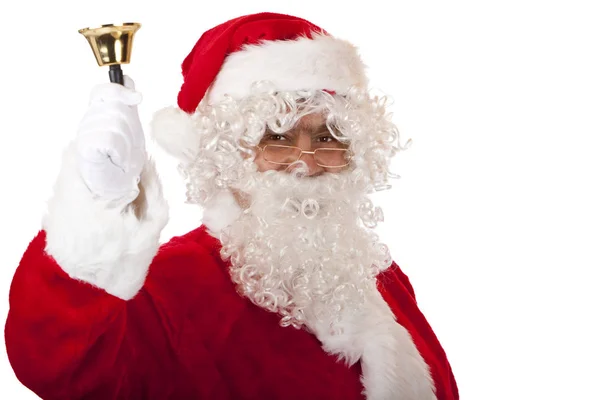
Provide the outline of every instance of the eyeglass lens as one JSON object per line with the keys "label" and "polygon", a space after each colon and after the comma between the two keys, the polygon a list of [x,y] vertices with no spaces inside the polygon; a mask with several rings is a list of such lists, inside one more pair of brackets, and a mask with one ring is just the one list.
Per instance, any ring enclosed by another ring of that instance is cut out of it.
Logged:
{"label": "eyeglass lens", "polygon": [[[273,145],[266,145],[263,151],[265,160],[273,163],[282,164],[290,164],[298,160],[302,154],[302,149],[295,147]],[[320,165],[333,167],[338,166],[345,166],[348,162],[348,150],[336,148],[321,148],[314,151],[315,163]]]}

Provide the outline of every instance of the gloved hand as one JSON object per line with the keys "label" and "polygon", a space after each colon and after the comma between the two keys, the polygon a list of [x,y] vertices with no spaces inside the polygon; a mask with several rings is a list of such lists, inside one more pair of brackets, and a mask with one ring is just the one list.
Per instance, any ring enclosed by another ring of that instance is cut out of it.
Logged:
{"label": "gloved hand", "polygon": [[138,196],[140,176],[146,160],[145,139],[137,108],[143,97],[135,89],[134,81],[126,75],[124,79],[125,86],[114,83],[99,84],[92,89],[88,109],[79,126],[76,141],[78,165],[82,179],[95,197],[113,204],[128,204]]}

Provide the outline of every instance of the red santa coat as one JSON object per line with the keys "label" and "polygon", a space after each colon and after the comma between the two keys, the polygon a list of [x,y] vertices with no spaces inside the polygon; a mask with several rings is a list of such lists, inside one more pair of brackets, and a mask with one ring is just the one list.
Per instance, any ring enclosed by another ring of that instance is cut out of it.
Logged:
{"label": "red santa coat", "polygon": [[[254,305],[237,294],[228,274],[228,266],[219,256],[220,244],[201,227],[162,246],[151,266],[144,286],[132,300],[124,301],[84,282],[71,279],[45,251],[45,232],[41,232],[30,244],[15,274],[10,293],[10,310],[5,330],[8,357],[19,380],[43,399],[300,399],[363,399],[359,362],[350,368],[324,352],[318,340],[307,331],[280,327],[278,316]],[[406,275],[395,264],[379,277],[379,289],[400,323],[410,332],[416,346],[430,368],[438,399],[459,399],[452,371],[443,349],[417,305],[412,287]]]}
{"label": "red santa coat", "polygon": [[[228,272],[229,264],[219,256],[220,242],[209,234],[204,226],[159,246],[158,235],[166,223],[168,212],[153,165],[150,161],[141,176],[145,205],[139,209],[108,207],[93,200],[78,176],[72,151],[67,152],[43,228],[27,248],[13,278],[9,298],[10,307],[5,327],[7,353],[15,374],[22,383],[45,400],[178,399],[247,400],[304,399],[351,400],[364,398],[360,362],[349,367],[324,351],[319,340],[309,332],[279,325],[280,317],[254,305],[236,292]],[[428,367],[438,400],[458,400],[456,383],[445,353],[417,304],[410,281],[394,263],[391,268],[379,276],[379,292],[401,325],[405,327]],[[212,229],[220,218],[213,213]]]}

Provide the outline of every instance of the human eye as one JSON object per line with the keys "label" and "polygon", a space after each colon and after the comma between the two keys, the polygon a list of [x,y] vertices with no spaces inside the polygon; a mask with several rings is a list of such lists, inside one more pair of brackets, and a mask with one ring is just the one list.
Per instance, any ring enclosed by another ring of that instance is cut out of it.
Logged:
{"label": "human eye", "polygon": [[287,139],[284,135],[278,134],[270,134],[267,136],[267,140],[272,141],[282,141]]}
{"label": "human eye", "polygon": [[336,141],[336,140],[333,136],[329,135],[324,135],[316,137],[317,141],[317,142],[324,143],[328,143]]}
{"label": "human eye", "polygon": [[276,143],[280,144],[285,143],[290,141],[290,138],[285,134],[281,134],[269,131],[267,131],[261,140],[261,142],[266,143]]}
{"label": "human eye", "polygon": [[317,135],[315,138],[316,145],[324,147],[343,147],[343,144],[334,137],[331,133],[327,132],[320,135]]}

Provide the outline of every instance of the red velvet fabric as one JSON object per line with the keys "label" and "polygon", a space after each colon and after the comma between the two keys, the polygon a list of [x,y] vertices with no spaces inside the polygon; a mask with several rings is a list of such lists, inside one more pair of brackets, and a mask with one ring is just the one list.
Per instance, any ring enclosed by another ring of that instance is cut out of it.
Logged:
{"label": "red velvet fabric", "polygon": [[[10,309],[5,328],[5,338],[9,359],[18,379],[42,398],[48,400],[91,399],[201,399],[222,400],[229,399],[344,400],[363,399],[359,363],[349,368],[324,352],[317,339],[306,331],[279,327],[278,316],[255,306],[237,294],[227,272],[227,265],[219,257],[220,244],[201,227],[162,246],[152,264],[144,287],[131,301],[124,301],[88,284],[69,278],[50,256],[44,253],[45,234],[42,230],[29,245],[15,274],[10,291]],[[434,333],[418,308],[410,282],[396,264],[380,278],[380,290],[402,324],[409,330],[419,350],[431,368],[439,400],[459,399],[450,364]]]}

